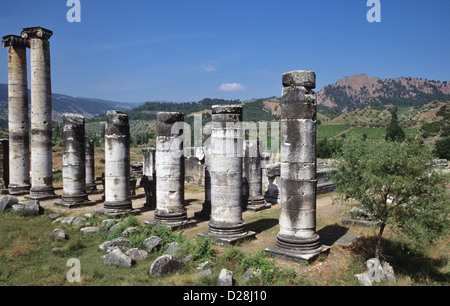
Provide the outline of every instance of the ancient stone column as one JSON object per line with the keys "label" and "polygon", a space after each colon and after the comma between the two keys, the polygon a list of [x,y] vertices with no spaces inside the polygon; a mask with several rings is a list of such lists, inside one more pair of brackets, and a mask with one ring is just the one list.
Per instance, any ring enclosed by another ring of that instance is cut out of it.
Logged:
{"label": "ancient stone column", "polygon": [[71,208],[88,205],[94,205],[96,202],[89,201],[86,189],[86,171],[85,160],[86,156],[85,143],[85,120],[83,116],[76,114],[65,113],[63,116],[63,166],[62,170],[63,178],[63,193],[60,200],[54,203],[57,205]]}
{"label": "ancient stone column", "polygon": [[10,179],[8,188],[11,195],[19,195],[28,194],[31,186],[30,179],[30,162],[29,139],[28,91],[27,74],[27,62],[26,49],[29,45],[27,40],[19,36],[11,35],[3,37],[2,43],[3,47],[8,48],[8,116],[9,140],[9,163]]}
{"label": "ancient stone column", "polygon": [[242,218],[242,148],[243,142],[242,119],[242,106],[234,105],[212,106],[212,122],[210,162],[211,190],[211,214],[208,232],[199,234],[201,236],[211,237],[218,244],[223,244],[228,245],[233,244],[244,239],[249,239],[255,236],[255,233],[248,231]]}
{"label": "ancient stone column", "polygon": [[192,221],[187,219],[187,213],[184,207],[184,190],[185,166],[184,151],[182,137],[182,131],[173,124],[184,122],[184,114],[177,112],[160,112],[157,114],[156,131],[156,157],[155,161],[157,178],[156,183],[156,208],[154,220],[150,223],[157,226],[168,226],[172,228],[184,227],[192,224]]}
{"label": "ancient stone column", "polygon": [[146,198],[146,203],[143,205],[152,209],[156,209],[156,175],[155,164],[156,148],[142,148],[143,156],[143,176],[141,180],[140,184],[144,189],[145,194]]}
{"label": "ancient stone column", "polygon": [[85,176],[86,191],[88,194],[97,193],[97,186],[95,182],[95,160],[94,145],[94,141],[89,139],[88,137],[85,137],[85,166],[86,178]]}
{"label": "ancient stone column", "polygon": [[105,186],[104,195],[105,199],[104,206],[104,210],[99,212],[100,214],[119,215],[132,212],[132,202],[130,199],[130,137],[129,118],[125,113],[113,110],[107,112],[106,118],[105,137]]}
{"label": "ancient stone column", "polygon": [[53,32],[49,30],[39,27],[33,27],[31,28],[24,28],[22,32],[22,37],[29,40],[30,48],[31,60],[30,64],[31,68],[31,186],[29,198],[37,200],[47,199],[57,197],[54,192],[52,170],[52,111],[51,88],[50,57],[50,47],[48,39],[52,36]]}
{"label": "ancient stone column", "polygon": [[210,150],[210,146],[206,145],[204,148],[204,195],[205,199],[202,205],[202,210],[198,212],[195,213],[195,217],[199,218],[200,219],[208,219],[210,218],[211,210],[211,180],[210,171],[211,165]]}
{"label": "ancient stone column", "polygon": [[293,71],[283,75],[283,87],[281,105],[282,112],[281,119],[281,154],[280,177],[280,231],[277,236],[276,245],[265,250],[272,254],[289,260],[298,262],[314,260],[320,253],[329,250],[321,246],[319,236],[316,232],[316,111],[317,102],[316,95],[312,90],[315,86],[315,73],[311,71]]}
{"label": "ancient stone column", "polygon": [[265,209],[270,208],[270,205],[266,205],[262,191],[262,179],[261,158],[259,146],[259,142],[255,140],[248,140],[244,142],[245,144],[245,150],[243,166],[243,177],[244,177],[248,187],[248,197],[247,210],[257,211]]}

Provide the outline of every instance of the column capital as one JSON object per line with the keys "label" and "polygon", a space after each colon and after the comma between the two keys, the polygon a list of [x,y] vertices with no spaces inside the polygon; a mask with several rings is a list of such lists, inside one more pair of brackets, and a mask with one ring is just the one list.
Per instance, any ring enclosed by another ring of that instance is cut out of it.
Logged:
{"label": "column capital", "polygon": [[21,34],[22,38],[28,39],[33,38],[39,38],[48,40],[53,34],[54,33],[50,30],[40,27],[30,27],[28,28],[23,28],[22,32]]}
{"label": "column capital", "polygon": [[2,38],[2,45],[4,48],[9,47],[20,47],[24,48],[29,47],[29,45],[28,41],[20,36],[14,35],[7,35]]}

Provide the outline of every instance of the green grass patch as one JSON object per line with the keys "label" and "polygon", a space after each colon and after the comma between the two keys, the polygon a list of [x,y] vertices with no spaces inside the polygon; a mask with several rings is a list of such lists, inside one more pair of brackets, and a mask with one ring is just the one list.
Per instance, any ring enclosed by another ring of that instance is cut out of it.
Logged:
{"label": "green grass patch", "polygon": [[351,128],[351,125],[318,125],[317,128],[317,139],[330,138],[337,136],[338,134],[343,132]]}

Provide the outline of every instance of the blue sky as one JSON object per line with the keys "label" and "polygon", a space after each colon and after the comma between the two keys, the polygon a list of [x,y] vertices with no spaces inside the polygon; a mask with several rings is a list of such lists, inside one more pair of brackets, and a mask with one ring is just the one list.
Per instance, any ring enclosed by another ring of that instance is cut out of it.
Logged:
{"label": "blue sky", "polygon": [[[126,102],[163,101],[190,102],[204,98],[245,99],[281,96],[281,74],[293,70],[315,70],[317,75],[317,90],[346,76],[363,73],[371,77],[390,78],[405,76],[444,81],[450,80],[450,2],[446,0],[381,0],[381,23],[368,23],[366,0],[324,0],[314,1],[292,0],[279,1],[271,0],[163,0],[81,0],[81,23],[69,23],[65,17],[69,9],[66,0],[16,0],[2,1],[0,13],[0,35],[15,34],[19,35],[23,27],[41,26],[54,31],[51,41],[52,92],[81,97],[89,97]],[[0,56],[0,83],[7,83],[7,54],[4,48]]]}

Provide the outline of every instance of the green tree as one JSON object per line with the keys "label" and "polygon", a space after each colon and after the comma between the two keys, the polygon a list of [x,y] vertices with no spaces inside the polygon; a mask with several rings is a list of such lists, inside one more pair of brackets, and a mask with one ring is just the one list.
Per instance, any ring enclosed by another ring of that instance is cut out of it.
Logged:
{"label": "green tree", "polygon": [[438,158],[450,160],[450,137],[445,137],[447,138],[443,138],[436,141],[434,151],[434,155],[438,157]]}
{"label": "green tree", "polygon": [[405,134],[403,130],[400,126],[398,120],[398,114],[397,116],[398,108],[394,108],[390,110],[391,116],[391,120],[387,128],[386,133],[385,140],[388,141],[395,141],[400,142],[404,141],[405,138]]}
{"label": "green tree", "polygon": [[[408,140],[401,143],[386,141],[379,142],[363,141],[362,139],[352,138],[344,141],[336,173],[332,176],[338,191],[341,195],[337,201],[344,203],[350,198],[357,200],[363,208],[370,212],[375,220],[380,222],[375,255],[378,259],[381,254],[381,248],[382,236],[386,226],[390,224],[409,240],[410,246],[422,246],[426,243],[430,243],[446,234],[449,228],[449,213],[448,196],[445,191],[445,185],[449,178],[433,170],[430,164],[433,157],[430,151],[422,144],[414,140]],[[387,201],[392,197],[394,201]]]}

